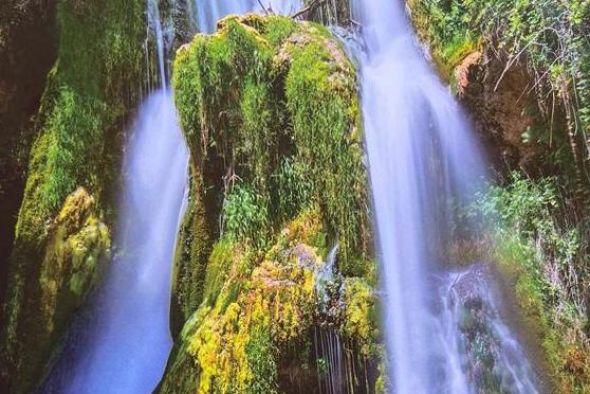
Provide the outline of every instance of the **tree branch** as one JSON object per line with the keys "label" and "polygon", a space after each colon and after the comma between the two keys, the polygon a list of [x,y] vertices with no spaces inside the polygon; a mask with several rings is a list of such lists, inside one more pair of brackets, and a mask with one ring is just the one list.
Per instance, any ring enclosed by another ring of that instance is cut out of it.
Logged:
{"label": "tree branch", "polygon": [[308,13],[310,13],[316,9],[316,8],[325,3],[325,0],[315,0],[308,5],[308,6],[297,12],[291,16],[294,20]]}

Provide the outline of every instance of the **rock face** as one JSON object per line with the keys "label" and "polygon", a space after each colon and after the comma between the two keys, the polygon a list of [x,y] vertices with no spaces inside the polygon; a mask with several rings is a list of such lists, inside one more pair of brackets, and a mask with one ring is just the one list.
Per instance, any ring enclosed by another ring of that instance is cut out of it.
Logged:
{"label": "rock face", "polygon": [[[526,49],[537,45],[528,45],[523,36],[509,36],[520,29],[542,30],[539,26],[527,26],[540,17],[542,5],[526,12],[490,1],[469,4],[459,1],[432,3],[422,0],[407,0],[407,5],[419,37],[424,43],[442,78],[447,80],[465,108],[487,149],[489,158],[500,176],[516,169],[534,177],[562,173],[577,177],[571,146],[576,145],[568,136],[568,120],[558,92],[549,86],[551,72],[527,57]],[[511,12],[515,14],[515,18],[506,25],[498,22]],[[558,45],[550,40],[539,46]]]}
{"label": "rock face", "polygon": [[550,173],[552,169],[547,161],[548,146],[538,142],[532,134],[538,128],[543,126],[534,111],[536,98],[531,90],[533,79],[522,65],[515,65],[507,69],[505,63],[487,51],[476,51],[467,55],[454,70],[454,79],[457,97],[468,111],[476,129],[487,147],[489,155],[498,171],[505,172],[515,169],[521,169],[532,175],[539,175],[543,173]]}
{"label": "rock face", "polygon": [[144,2],[140,0],[108,1],[99,3],[90,1],[58,1],[56,14],[58,37],[57,62],[49,73],[32,133],[35,137],[28,166],[27,182],[15,232],[14,248],[11,254],[2,338],[2,374],[9,383],[9,393],[30,392],[40,383],[49,359],[77,307],[83,302],[99,275],[101,262],[109,254],[110,236],[108,226],[113,220],[113,192],[116,188],[121,150],[122,133],[130,111],[139,97],[138,88],[145,63],[142,47],[145,37]]}
{"label": "rock face", "polygon": [[[38,109],[41,96],[43,92],[45,78],[56,57],[55,20],[55,1],[34,1],[22,2],[15,0],[5,0],[0,5],[0,167],[0,304],[4,301],[8,268],[8,260],[11,253],[18,210],[21,203],[26,177],[27,156],[32,142],[33,134],[34,115]],[[4,326],[1,316],[0,326]]]}
{"label": "rock face", "polygon": [[[159,392],[309,392],[310,388],[329,383],[332,374],[342,374],[341,384],[362,392],[375,392],[379,354],[375,316],[374,265],[371,258],[366,179],[361,142],[360,117],[354,68],[339,45],[325,28],[311,23],[296,23],[285,17],[248,15],[223,19],[214,35],[197,35],[191,43],[179,49],[175,62],[173,82],[176,103],[190,150],[192,178],[188,209],[180,232],[173,286],[172,325],[177,340]],[[321,305],[316,285],[330,248],[338,243],[340,252],[336,256],[338,275],[330,276],[330,303],[338,311],[327,313]],[[321,347],[322,339],[330,337],[334,345]]]}

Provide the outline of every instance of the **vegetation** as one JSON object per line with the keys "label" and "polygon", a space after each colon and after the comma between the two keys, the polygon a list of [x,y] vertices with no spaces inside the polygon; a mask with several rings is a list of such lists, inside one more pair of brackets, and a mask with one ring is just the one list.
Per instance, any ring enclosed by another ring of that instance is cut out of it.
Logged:
{"label": "vegetation", "polygon": [[588,225],[586,221],[572,220],[571,197],[555,178],[549,178],[533,181],[515,174],[510,184],[504,187],[492,187],[487,195],[482,195],[476,205],[474,213],[481,214],[489,220],[495,232],[497,247],[494,253],[500,267],[510,280],[520,305],[532,328],[539,334],[551,374],[559,392],[586,393],[590,388],[590,374],[587,361],[590,354],[588,331],[588,283],[590,279],[588,261]]}
{"label": "vegetation", "polygon": [[500,58],[504,68],[496,78],[496,89],[507,72],[520,63],[527,67],[531,76],[531,81],[522,94],[534,93],[536,97],[535,113],[547,126],[535,138],[550,142],[556,139],[553,132],[562,128],[553,126],[563,118],[565,132],[562,139],[569,145],[570,155],[562,167],[573,169],[572,185],[581,200],[585,200],[589,184],[588,169],[590,154],[590,40],[590,2],[583,0],[561,1],[503,0],[411,0],[409,2],[418,31],[431,45],[433,54],[445,76],[450,77],[453,70],[464,57],[476,48],[485,48],[491,55]]}

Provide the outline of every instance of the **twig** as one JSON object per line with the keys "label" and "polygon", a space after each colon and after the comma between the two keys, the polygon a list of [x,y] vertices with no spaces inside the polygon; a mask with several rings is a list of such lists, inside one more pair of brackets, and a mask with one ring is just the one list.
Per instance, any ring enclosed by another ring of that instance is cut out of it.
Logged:
{"label": "twig", "polygon": [[271,14],[270,13],[268,9],[266,8],[262,2],[262,0],[257,0],[257,1],[259,5],[265,13],[267,15]]}
{"label": "twig", "polygon": [[304,8],[291,16],[294,19],[296,19],[314,10],[319,6],[324,4],[326,0],[314,0],[314,1]]}

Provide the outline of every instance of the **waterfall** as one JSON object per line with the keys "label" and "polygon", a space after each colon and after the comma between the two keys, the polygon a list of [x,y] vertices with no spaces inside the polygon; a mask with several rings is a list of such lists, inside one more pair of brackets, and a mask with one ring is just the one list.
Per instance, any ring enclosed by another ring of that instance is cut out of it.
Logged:
{"label": "waterfall", "polygon": [[[459,106],[431,69],[414,37],[402,0],[355,0],[353,4],[353,17],[361,26],[362,49],[357,55],[361,74],[363,113],[370,175],[378,238],[378,250],[384,287],[384,320],[389,372],[394,393],[477,393],[480,389],[468,352],[465,334],[461,332],[459,313],[451,308],[462,308],[458,301],[453,299],[449,278],[451,274],[445,267],[445,247],[452,241],[455,221],[454,206],[467,204],[475,191],[480,188],[485,174],[482,156]],[[535,393],[531,369],[524,368],[523,373],[511,375],[517,382],[508,386],[507,392]],[[497,368],[515,369],[528,363],[521,350],[512,352],[519,356],[495,362]],[[507,327],[495,331],[501,340],[510,340]]]}
{"label": "waterfall", "polygon": [[85,319],[77,324],[64,351],[64,355],[45,387],[46,392],[73,393],[149,393],[156,387],[163,373],[172,344],[169,326],[171,272],[175,242],[187,189],[188,175],[188,152],[180,130],[171,92],[167,88],[162,27],[157,2],[149,0],[148,5],[148,20],[156,38],[160,88],[150,94],[141,106],[133,128],[129,135],[123,166],[123,194],[119,204],[119,217],[116,230],[115,251],[105,282],[95,298]]}
{"label": "waterfall", "polygon": [[218,20],[225,16],[232,14],[243,14],[249,12],[262,12],[266,11],[282,15],[289,15],[294,13],[300,9],[303,4],[303,0],[206,0],[194,0],[189,4],[192,12],[192,17],[196,24],[198,31],[211,33],[216,30],[216,24]]}
{"label": "waterfall", "polygon": [[71,374],[71,381],[62,392],[69,393],[147,393],[154,389],[162,376],[172,343],[169,329],[170,279],[174,246],[187,178],[187,152],[179,129],[170,92],[162,89],[148,97],[139,112],[138,118],[130,139],[124,165],[125,181],[116,241],[117,250],[103,288],[94,307],[89,339],[78,348],[79,357]]}

